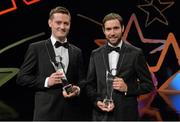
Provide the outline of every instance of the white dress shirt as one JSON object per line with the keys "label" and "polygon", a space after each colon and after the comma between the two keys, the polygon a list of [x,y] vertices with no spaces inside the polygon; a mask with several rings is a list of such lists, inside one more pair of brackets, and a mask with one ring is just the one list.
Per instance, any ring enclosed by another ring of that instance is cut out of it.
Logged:
{"label": "white dress shirt", "polygon": [[[69,64],[69,60],[68,49],[62,46],[61,46],[57,48],[54,46],[54,45],[56,41],[56,39],[52,36],[51,35],[51,40],[55,53],[56,56],[60,55],[62,58],[62,62],[64,67],[65,73],[67,72],[68,64]],[[66,41],[59,41],[64,43],[67,42],[67,39],[64,40]]]}
{"label": "white dress shirt", "polygon": [[[55,50],[55,54],[56,56],[60,55],[62,57],[62,61],[61,59],[64,69],[64,70],[66,74],[67,70],[69,62],[69,58],[68,49],[62,46],[61,46],[57,48],[55,46],[56,41],[58,41],[60,40],[57,40],[52,34],[50,38],[51,40],[51,42],[53,46],[54,52]],[[49,77],[47,77],[45,81],[44,87],[48,87],[48,81]],[[67,42],[67,37],[64,41],[60,41],[60,42],[64,43]]]}
{"label": "white dress shirt", "polygon": [[[113,76],[114,75],[115,77],[117,69],[117,64],[119,59],[119,55],[121,54],[117,53],[119,52],[113,51],[109,53],[108,56],[110,70]],[[120,47],[121,50],[122,42],[124,41],[121,40],[119,44],[116,46],[114,46],[109,43],[108,44],[109,46],[114,47]]]}

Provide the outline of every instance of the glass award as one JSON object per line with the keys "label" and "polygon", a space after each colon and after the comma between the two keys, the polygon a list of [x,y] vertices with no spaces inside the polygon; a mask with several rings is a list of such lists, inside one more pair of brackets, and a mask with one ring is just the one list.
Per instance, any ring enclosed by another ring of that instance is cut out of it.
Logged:
{"label": "glass award", "polygon": [[106,72],[106,96],[103,101],[103,102],[105,105],[105,107],[110,108],[113,102],[112,96],[113,90],[113,85],[112,87],[114,76],[115,75],[113,75],[107,71]]}
{"label": "glass award", "polygon": [[58,55],[58,56],[55,57],[55,62],[51,61],[51,62],[53,66],[56,71],[57,72],[61,72],[63,75],[63,77],[61,78],[63,86],[63,90],[66,91],[67,94],[72,93],[74,90],[72,86],[73,85],[69,83],[65,74],[64,66],[62,62],[62,57]]}

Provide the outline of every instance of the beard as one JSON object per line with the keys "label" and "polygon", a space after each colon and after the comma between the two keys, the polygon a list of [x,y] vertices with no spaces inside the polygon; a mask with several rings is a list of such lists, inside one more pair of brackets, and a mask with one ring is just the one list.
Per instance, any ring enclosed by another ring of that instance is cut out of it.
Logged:
{"label": "beard", "polygon": [[121,38],[117,39],[119,40],[110,40],[112,41],[108,40],[108,41],[111,45],[116,46],[121,42]]}

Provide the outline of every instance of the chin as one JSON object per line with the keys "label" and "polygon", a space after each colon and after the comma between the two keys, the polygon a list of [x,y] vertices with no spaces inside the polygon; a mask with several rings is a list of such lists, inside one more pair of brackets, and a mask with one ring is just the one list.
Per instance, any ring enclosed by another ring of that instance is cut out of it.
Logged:
{"label": "chin", "polygon": [[58,40],[59,38],[60,40],[65,38],[65,36],[58,36]]}
{"label": "chin", "polygon": [[110,41],[110,43],[114,46],[115,46],[119,43],[116,41]]}
{"label": "chin", "polygon": [[110,40],[110,43],[115,46],[119,44],[121,40]]}

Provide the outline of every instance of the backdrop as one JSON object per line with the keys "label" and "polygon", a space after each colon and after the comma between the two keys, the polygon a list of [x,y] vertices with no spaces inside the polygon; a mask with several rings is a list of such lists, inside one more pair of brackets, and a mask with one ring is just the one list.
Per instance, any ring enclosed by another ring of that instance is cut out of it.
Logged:
{"label": "backdrop", "polygon": [[[0,5],[0,87],[0,120],[32,120],[33,106],[33,92],[29,89],[18,86],[15,82],[16,76],[23,61],[27,48],[30,43],[46,39],[50,37],[50,30],[48,26],[48,16],[51,9],[59,5],[68,8],[72,15],[72,23],[70,32],[68,38],[70,38],[73,44],[82,49],[85,62],[86,71],[88,66],[90,53],[93,49],[97,48],[105,43],[104,37],[101,26],[101,22],[104,16],[112,11],[118,13],[123,17],[125,25],[125,31],[123,37],[125,40],[143,50],[153,78],[153,81],[157,88],[157,90],[152,92],[148,97],[145,96],[139,99],[139,106],[142,119],[159,120],[179,120],[180,102],[180,82],[180,47],[179,49],[180,41],[180,21],[178,15],[178,8],[180,4],[178,0],[108,0],[104,1],[96,0],[1,0]],[[87,110],[87,120],[91,111],[90,106]],[[145,102],[147,99],[148,103]]]}

